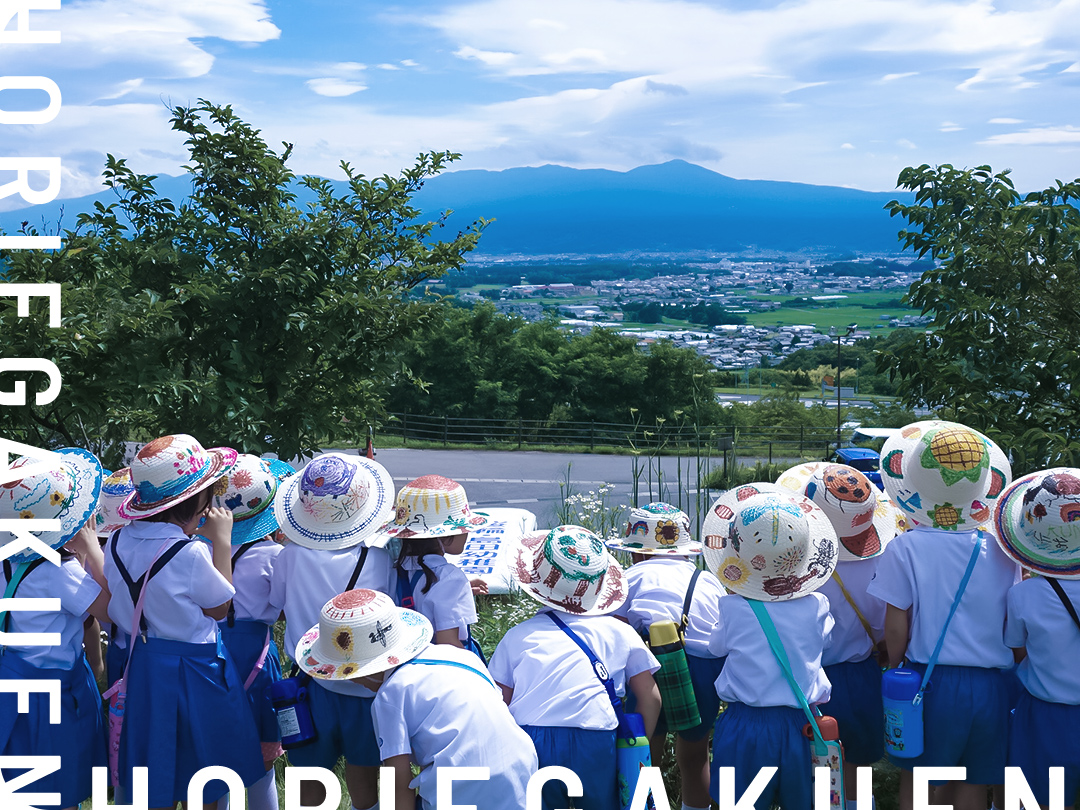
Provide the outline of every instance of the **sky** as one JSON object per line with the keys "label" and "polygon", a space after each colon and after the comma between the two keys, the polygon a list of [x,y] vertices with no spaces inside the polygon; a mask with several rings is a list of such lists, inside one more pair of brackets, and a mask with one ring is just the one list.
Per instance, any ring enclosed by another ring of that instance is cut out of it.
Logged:
{"label": "sky", "polygon": [[[201,98],[231,106],[272,144],[294,143],[293,171],[339,178],[342,159],[366,175],[397,173],[423,151],[450,150],[463,154],[455,169],[492,169],[549,164],[621,170],[680,158],[735,178],[779,180],[890,191],[903,167],[925,163],[1010,168],[1018,188],[1026,190],[1080,177],[1080,0],[789,0],[782,2],[655,0],[411,0],[403,5],[354,0],[58,0],[58,10],[30,11],[31,29],[60,30],[60,44],[0,44],[0,76],[46,76],[63,92],[60,114],[48,124],[0,124],[2,156],[60,156],[63,168],[60,198],[97,193],[106,152],[125,159],[139,173],[179,174],[185,158],[182,138],[169,128],[169,105],[189,106]],[[0,91],[0,110],[36,109],[45,105],[40,91]],[[0,172],[0,184],[14,180],[14,172]]]}

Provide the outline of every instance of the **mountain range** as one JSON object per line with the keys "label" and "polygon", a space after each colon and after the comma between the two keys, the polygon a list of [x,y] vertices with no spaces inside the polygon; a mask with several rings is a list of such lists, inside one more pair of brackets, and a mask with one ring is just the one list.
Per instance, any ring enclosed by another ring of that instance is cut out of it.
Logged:
{"label": "mountain range", "polygon": [[[678,159],[663,164],[643,166],[624,172],[599,169],[576,169],[554,165],[506,169],[501,171],[471,170],[448,172],[428,180],[414,199],[427,217],[452,208],[447,227],[461,229],[477,218],[493,219],[481,239],[479,253],[496,255],[603,254],[636,252],[665,253],[764,251],[807,251],[899,253],[897,235],[903,220],[890,218],[884,207],[892,199],[910,202],[911,194],[869,192],[845,188],[773,181],[735,179]],[[0,213],[0,228],[12,234],[24,219],[55,224],[63,207],[63,227],[73,227],[77,214],[93,209],[94,202],[116,199],[110,190],[100,194]],[[154,183],[159,192],[177,201],[191,192],[187,177],[162,177]],[[298,188],[298,204],[311,198]]]}

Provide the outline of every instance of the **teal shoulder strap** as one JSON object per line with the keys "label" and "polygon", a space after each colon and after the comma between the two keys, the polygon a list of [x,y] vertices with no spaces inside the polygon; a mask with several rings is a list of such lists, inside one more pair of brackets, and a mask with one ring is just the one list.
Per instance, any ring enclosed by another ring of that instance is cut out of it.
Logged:
{"label": "teal shoulder strap", "polygon": [[491,678],[479,670],[465,664],[459,662],[440,660],[414,658],[405,664],[413,664],[437,666],[451,666],[470,671],[481,677],[494,688],[498,690],[499,688]]}

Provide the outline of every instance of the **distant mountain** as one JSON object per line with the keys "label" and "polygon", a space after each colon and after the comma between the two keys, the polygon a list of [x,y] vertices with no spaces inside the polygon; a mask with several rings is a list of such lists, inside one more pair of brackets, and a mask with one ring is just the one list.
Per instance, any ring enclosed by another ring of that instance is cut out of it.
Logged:
{"label": "distant mountain", "polygon": [[[460,229],[479,217],[497,220],[485,231],[479,251],[486,254],[523,254],[724,251],[760,250],[792,252],[810,248],[842,252],[895,252],[901,249],[896,236],[902,222],[889,217],[883,206],[891,199],[911,199],[909,194],[867,192],[836,187],[758,180],[738,180],[680,160],[620,172],[600,169],[575,169],[552,165],[496,171],[471,170],[445,173],[428,181],[415,200],[429,216],[450,208],[454,211],[447,226]],[[60,203],[0,214],[0,227],[11,233],[24,218],[56,222]],[[92,210],[94,200],[113,200],[111,191],[97,195],[64,201],[64,226],[72,227],[78,212]],[[161,177],[157,183],[158,189],[177,200],[191,189],[185,177]]]}

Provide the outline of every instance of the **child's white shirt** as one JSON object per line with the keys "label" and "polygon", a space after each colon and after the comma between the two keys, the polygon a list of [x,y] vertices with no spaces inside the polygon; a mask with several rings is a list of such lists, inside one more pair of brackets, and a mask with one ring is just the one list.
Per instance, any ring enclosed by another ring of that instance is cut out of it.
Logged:
{"label": "child's white shirt", "polygon": [[[489,668],[497,683],[514,689],[510,710],[519,725],[606,730],[617,728],[617,720],[607,693],[582,649],[546,615],[546,610],[507,631],[492,656]],[[626,695],[626,681],[642,672],[656,673],[660,664],[630,625],[612,616],[581,617],[555,610],[568,627],[578,635],[607,669],[619,696]]]}
{"label": "child's white shirt", "polygon": [[[627,600],[612,614],[626,618],[639,635],[647,635],[650,625],[655,621],[671,620],[677,625],[681,622],[683,605],[693,574],[697,569],[693,562],[684,558],[655,556],[635,564],[625,571],[628,594]],[[705,658],[714,657],[708,647],[713,628],[719,619],[719,601],[726,593],[715,576],[707,571],[702,571],[697,580],[691,602],[685,636],[685,648],[688,655]]]}
{"label": "child's white shirt", "polygon": [[910,639],[906,655],[911,662],[928,664],[945,623],[976,543],[980,543],[980,556],[945,637],[937,664],[993,668],[1010,668],[1014,661],[1011,650],[1005,645],[1003,636],[1008,589],[1020,580],[1020,568],[1001,551],[994,537],[989,532],[957,532],[916,527],[891,541],[879,559],[877,569],[868,589],[869,593],[902,610],[911,609]]}
{"label": "child's white shirt", "polygon": [[[146,585],[143,615],[146,620],[148,636],[190,643],[214,643],[218,635],[217,622],[201,611],[220,606],[231,599],[235,592],[232,586],[213,565],[210,547],[203,541],[195,540],[186,544]],[[109,615],[122,631],[131,633],[135,607],[127,585],[114,562],[110,546],[114,542],[121,561],[132,579],[137,580],[148,570],[161,547],[187,538],[180,527],[170,523],[139,520],[125,526],[114,540],[110,540],[105,552],[105,572],[110,591]]]}
{"label": "child's white shirt", "polygon": [[[727,656],[727,661],[714,686],[721,700],[759,707],[785,706],[796,707],[801,705],[792,690],[747,599],[737,595],[729,595],[720,601],[720,618],[709,647],[716,657]],[[829,645],[834,622],[830,613],[829,600],[817,591],[805,596],[780,602],[762,602],[782,642],[796,681],[811,705],[828,702],[831,694],[831,685],[821,666],[822,652]]]}
{"label": "child's white shirt", "polygon": [[[464,571],[441,555],[429,554],[424,556],[424,562],[439,578],[426,593],[422,592],[426,582],[426,575],[422,570],[416,557],[405,557],[400,564],[409,573],[420,571],[420,576],[413,591],[413,609],[427,617],[436,632],[457,628],[459,640],[465,642],[469,636],[469,627],[477,621],[475,602],[468,577]],[[389,594],[397,599],[397,571],[394,567]]]}
{"label": "child's white shirt", "polygon": [[[1029,693],[1040,700],[1064,704],[1080,705],[1080,630],[1073,621],[1050,584],[1040,577],[1023,581],[1013,586],[1008,593],[1008,610],[1004,642],[1011,648],[1026,647],[1027,655],[1017,668],[1017,676]],[[1080,580],[1058,580],[1075,610],[1080,614]]]}
{"label": "child's white shirt", "polygon": [[[455,781],[453,789],[454,806],[474,805],[485,810],[519,810],[526,805],[526,787],[529,777],[537,771],[537,757],[530,737],[517,726],[503,702],[501,691],[477,674],[455,665],[403,664],[392,671],[378,691],[372,706],[372,718],[382,760],[408,753],[421,770],[410,786],[418,788],[426,806],[435,806],[437,769],[452,767],[489,767],[491,781]],[[429,645],[416,658],[461,663],[489,676],[483,664],[473,653],[447,645]]]}
{"label": "child's white shirt", "polygon": [[[16,599],[60,599],[60,611],[30,610],[14,610],[8,613],[8,633],[60,633],[60,644],[55,646],[7,644],[9,650],[16,651],[19,658],[34,667],[71,670],[83,656],[83,624],[89,609],[101,592],[101,588],[75,559],[67,559],[58,567],[47,561],[40,564],[21,581],[15,595]],[[7,585],[7,580],[0,568],[0,596]]]}
{"label": "child's white shirt", "polygon": [[875,646],[883,638],[885,616],[887,607],[884,601],[868,593],[867,589],[876,569],[878,557],[857,561],[839,561],[836,570],[847,591],[870,626],[873,638],[868,635],[858,615],[832,577],[825,581],[817,591],[829,599],[830,611],[835,622],[831,635],[831,643],[822,655],[822,665],[827,666],[848,662],[861,662],[870,656]]}
{"label": "child's white shirt", "polygon": [[[289,542],[276,557],[272,572],[269,602],[276,610],[284,611],[286,619],[285,652],[292,658],[302,635],[319,623],[323,606],[335,596],[345,591],[364,546],[359,545],[340,550],[312,549]],[[363,568],[353,589],[365,588],[389,594],[391,559],[384,549],[370,548]],[[327,690],[342,694],[370,697],[375,693],[359,684],[347,681],[319,680],[319,685]]]}
{"label": "child's white shirt", "polygon": [[[237,560],[233,569],[233,586],[236,592],[233,601],[235,618],[239,620],[255,620],[272,625],[278,618],[281,610],[270,603],[271,580],[274,563],[283,547],[272,540],[262,540],[257,542]],[[239,547],[233,547],[234,555]]]}

